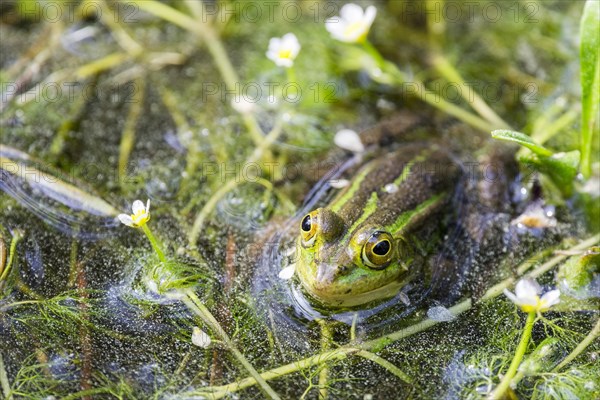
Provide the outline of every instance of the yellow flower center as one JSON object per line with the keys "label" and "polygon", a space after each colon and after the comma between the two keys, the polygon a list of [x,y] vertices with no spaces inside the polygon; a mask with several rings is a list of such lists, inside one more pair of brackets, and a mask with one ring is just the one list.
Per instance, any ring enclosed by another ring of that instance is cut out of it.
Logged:
{"label": "yellow flower center", "polygon": [[535,299],[536,300],[536,304],[535,305],[529,304],[524,305],[521,307],[522,311],[529,313],[530,312],[544,311],[548,308],[546,302],[541,300],[539,296],[536,296]]}
{"label": "yellow flower center", "polygon": [[279,51],[278,56],[281,59],[291,59],[292,57],[292,53],[290,49],[283,49]]}
{"label": "yellow flower center", "polygon": [[136,213],[131,215],[131,217],[135,225],[140,226],[146,223],[150,218],[148,213],[144,210],[141,210]]}
{"label": "yellow flower center", "polygon": [[344,35],[348,37],[354,36],[355,34],[360,33],[363,31],[357,39],[359,41],[363,40],[366,37],[367,31],[366,31],[364,23],[360,21],[357,21],[350,24],[348,24],[344,30]]}

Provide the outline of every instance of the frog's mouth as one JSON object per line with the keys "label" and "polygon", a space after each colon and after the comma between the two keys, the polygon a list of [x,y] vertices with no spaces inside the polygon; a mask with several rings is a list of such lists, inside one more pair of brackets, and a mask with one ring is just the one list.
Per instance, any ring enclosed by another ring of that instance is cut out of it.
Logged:
{"label": "frog's mouth", "polygon": [[308,285],[302,282],[302,286],[307,293],[318,302],[329,307],[349,308],[359,306],[376,301],[387,299],[397,295],[401,288],[407,284],[405,279],[398,281],[394,281],[371,291],[355,294],[336,293],[335,291],[331,291],[329,285]]}
{"label": "frog's mouth", "polygon": [[[407,284],[409,277],[404,276],[400,279],[394,280],[387,284],[366,292],[356,292],[349,289],[347,285],[342,283],[338,284],[338,280],[343,278],[345,268],[334,264],[320,263],[313,271],[313,279],[299,279],[305,291],[309,295],[318,302],[329,307],[353,307],[358,306],[378,300],[386,299],[395,296],[403,286]],[[301,270],[300,273],[306,273],[309,271]]]}

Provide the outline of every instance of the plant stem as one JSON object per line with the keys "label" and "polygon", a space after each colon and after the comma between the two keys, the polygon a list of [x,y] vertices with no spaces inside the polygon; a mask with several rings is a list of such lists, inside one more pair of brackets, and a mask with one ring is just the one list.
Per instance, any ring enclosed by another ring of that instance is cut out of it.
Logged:
{"label": "plant stem", "polygon": [[[480,300],[480,302],[488,300],[497,297],[505,289],[515,284],[516,280],[522,277],[529,277],[536,278],[542,275],[569,257],[570,256],[562,254],[554,257],[533,270],[529,273],[525,274],[530,267],[535,264],[538,255],[535,255],[521,265],[517,269],[517,277],[508,278],[488,289]],[[600,241],[600,234],[599,234],[581,242],[565,251],[568,252],[586,250]],[[546,251],[545,250],[541,252],[542,256]]]}
{"label": "plant stem", "polygon": [[[482,117],[492,124],[498,127],[498,129],[512,129],[508,123],[498,116],[495,112],[479,95],[476,91],[472,89],[467,91],[467,93],[463,93],[463,89],[459,90],[459,95]],[[443,76],[450,82],[458,84],[461,88],[469,88],[467,84],[454,67],[444,56],[438,53],[433,56],[433,63],[439,73]]]}
{"label": "plant stem", "polygon": [[355,342],[356,340],[356,329],[358,318],[358,313],[356,312],[353,317],[350,330],[350,342]]}
{"label": "plant stem", "polygon": [[553,369],[553,372],[557,372],[561,370],[565,366],[571,362],[596,339],[600,336],[600,317],[596,323],[594,327],[590,332],[576,347],[570,354]]}
{"label": "plant stem", "polygon": [[11,242],[9,252],[9,257],[8,261],[4,270],[0,276],[0,289],[2,284],[7,278],[11,268],[15,256],[17,243],[22,239],[23,235],[20,231],[16,231],[13,236]]}
{"label": "plant stem", "polygon": [[[366,41],[361,44],[365,50],[376,62],[381,70],[390,74],[394,79],[396,85],[401,87],[408,83],[412,86],[406,86],[406,92],[415,96],[421,100],[446,113],[474,127],[487,132],[493,130],[496,125],[446,100],[436,93],[426,88],[424,83],[416,79],[409,83],[404,73],[398,67],[391,63],[386,61],[377,49],[370,43],[370,42]],[[481,104],[477,107],[481,108]]]}
{"label": "plant stem", "polygon": [[[282,376],[290,374],[297,371],[306,369],[324,362],[344,359],[350,354],[355,353],[360,350],[350,347],[342,347],[337,349],[315,355],[305,359],[301,360],[266,371],[260,374],[260,377],[266,381],[278,378]],[[203,395],[207,394],[213,399],[217,399],[222,398],[234,392],[247,388],[256,384],[255,377],[248,377],[226,385],[215,387],[211,387],[198,391]]]}
{"label": "plant stem", "polygon": [[[194,33],[202,39],[213,59],[229,91],[235,91],[240,82],[239,78],[228,57],[224,47],[221,41],[213,29],[207,24],[197,20],[167,5],[154,0],[132,0],[139,8],[147,12],[181,27]],[[263,139],[263,135],[255,118],[251,115],[245,115],[243,119],[250,135],[255,144],[259,145]]]}
{"label": "plant stem", "polygon": [[[321,351],[325,352],[329,350],[331,346],[332,337],[332,333],[331,328],[326,320],[317,320],[321,326]],[[318,382],[319,388],[319,399],[323,400],[328,398],[328,390],[327,386],[329,377],[329,367],[325,363],[319,373],[319,378]]]}
{"label": "plant stem", "polygon": [[508,388],[509,388],[511,381],[515,375],[519,366],[520,365],[530,340],[533,326],[536,319],[536,312],[530,312],[528,315],[521,339],[516,351],[515,355],[510,365],[508,370],[500,383],[489,396],[489,400],[497,400],[501,399]]}
{"label": "plant stem", "polygon": [[[218,190],[210,198],[198,214],[195,220],[191,230],[188,236],[189,244],[194,249],[199,236],[207,216],[213,211],[220,199],[224,197],[227,193],[243,182],[238,182],[234,179],[227,182]],[[271,182],[263,178],[257,178],[251,182],[253,183],[261,185],[268,191],[273,191],[281,203],[285,205],[288,209],[293,210],[293,205],[289,199],[279,192],[274,189]]]}
{"label": "plant stem", "polygon": [[74,287],[77,276],[78,271],[77,270],[77,255],[79,248],[78,244],[79,244],[78,240],[72,238],[70,253],[70,261],[69,259],[70,264],[68,282],[68,287]]}
{"label": "plant stem", "polygon": [[[436,325],[441,322],[428,319],[401,330],[364,343],[360,345],[343,346],[336,349],[325,352],[263,372],[260,376],[265,380],[269,380],[274,379],[327,362],[343,359],[362,350],[369,350],[378,348],[413,335],[428,329]],[[209,394],[210,398],[217,399],[222,398],[228,395],[256,384],[255,377],[248,377],[226,385],[214,387],[210,387],[197,391],[204,395]],[[467,299],[449,309],[453,315],[458,315],[470,309],[472,305],[471,299]]]}
{"label": "plant stem", "polygon": [[8,379],[7,373],[5,368],[2,354],[0,354],[0,385],[5,399],[8,400],[12,398],[10,383]]}
{"label": "plant stem", "polygon": [[162,263],[166,263],[166,258],[157,240],[146,223],[142,227],[143,232],[145,233],[159,259]]}
{"label": "plant stem", "polygon": [[238,361],[248,372],[258,384],[265,395],[271,399],[281,399],[278,395],[261,376],[245,357],[237,348],[219,323],[205,305],[200,300],[193,291],[187,290],[182,300],[189,309],[196,314],[218,335],[228,348],[234,355]]}
{"label": "plant stem", "polygon": [[286,72],[288,83],[292,83],[296,84],[297,83],[296,74],[294,67],[293,66],[291,67],[286,68]]}
{"label": "plant stem", "polygon": [[130,103],[128,113],[122,133],[119,149],[118,172],[119,183],[122,187],[125,184],[126,180],[127,167],[129,162],[129,157],[133,149],[135,143],[136,127],[143,110],[145,91],[145,79],[142,76],[133,82],[133,94],[131,99],[127,99]]}
{"label": "plant stem", "polygon": [[206,218],[212,211],[216,206],[220,199],[226,195],[230,191],[239,184],[235,179],[227,182],[219,189],[213,194],[198,214],[196,218],[192,227],[191,231],[188,236],[190,246],[195,247],[199,236]]}
{"label": "plant stem", "polygon": [[278,119],[271,131],[266,135],[264,140],[255,148],[251,156],[246,160],[245,164],[251,164],[256,162],[260,160],[269,147],[278,139],[282,132],[283,125],[282,121]]}
{"label": "plant stem", "polygon": [[392,363],[377,355],[373,353],[366,350],[360,350],[355,354],[376,363],[407,383],[411,383],[412,381],[410,377]]}
{"label": "plant stem", "polygon": [[[83,80],[100,73],[106,70],[117,66],[129,59],[129,55],[125,53],[119,52],[115,52],[104,57],[90,62],[84,65],[77,68],[74,73],[75,77],[79,80]],[[69,77],[66,75],[65,79]],[[72,76],[70,72],[69,76]]]}
{"label": "plant stem", "polygon": [[419,99],[460,120],[478,129],[488,132],[494,129],[494,126],[486,121],[454,104],[444,99],[438,94],[426,88],[422,82],[416,80],[412,82],[420,88],[415,93]]}
{"label": "plant stem", "polygon": [[361,44],[362,46],[369,55],[376,61],[378,65],[382,66],[385,62],[385,60],[381,54],[373,45],[370,41],[366,40],[364,40]]}

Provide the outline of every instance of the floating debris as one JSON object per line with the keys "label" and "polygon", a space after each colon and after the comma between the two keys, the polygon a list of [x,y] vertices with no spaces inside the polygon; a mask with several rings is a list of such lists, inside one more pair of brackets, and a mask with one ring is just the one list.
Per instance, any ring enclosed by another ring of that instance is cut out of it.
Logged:
{"label": "floating debris", "polygon": [[435,321],[442,322],[447,322],[452,321],[456,318],[448,308],[441,306],[435,306],[430,308],[427,312],[427,317]]}
{"label": "floating debris", "polygon": [[294,275],[295,271],[295,264],[293,264],[281,270],[278,275],[280,279],[287,280],[291,279]]}
{"label": "floating debris", "polygon": [[539,234],[544,229],[555,227],[557,223],[555,216],[555,207],[551,205],[544,207],[542,202],[535,202],[526,208],[526,210],[519,216],[512,221],[511,224],[517,227],[519,233],[525,233],[526,231],[530,231],[535,234]]}
{"label": "floating debris", "polygon": [[384,191],[388,193],[396,193],[399,189],[398,185],[397,185],[393,183],[389,183],[384,186]]}
{"label": "floating debris", "polygon": [[203,331],[198,327],[194,327],[192,333],[191,342],[195,345],[202,348],[208,348],[210,345],[212,341],[208,334]]}
{"label": "floating debris", "polygon": [[339,179],[335,180],[330,180],[329,182],[330,186],[334,188],[339,189],[346,187],[350,184],[350,181],[346,179]]}
{"label": "floating debris", "polygon": [[358,134],[354,130],[348,129],[342,129],[336,133],[334,139],[334,143],[339,147],[343,149],[348,150],[352,152],[359,153],[364,152],[365,148]]}

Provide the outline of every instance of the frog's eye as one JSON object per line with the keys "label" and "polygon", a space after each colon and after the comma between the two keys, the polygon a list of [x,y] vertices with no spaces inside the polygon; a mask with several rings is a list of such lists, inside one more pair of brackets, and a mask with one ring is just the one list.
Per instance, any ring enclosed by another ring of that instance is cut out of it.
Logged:
{"label": "frog's eye", "polygon": [[382,231],[377,231],[372,234],[363,247],[362,256],[363,262],[369,267],[375,269],[382,269],[388,266],[392,261],[394,253],[394,241],[392,237],[389,233]]}
{"label": "frog's eye", "polygon": [[302,243],[303,247],[311,247],[314,243],[316,239],[316,235],[318,227],[317,212],[313,211],[302,218],[300,226]]}

